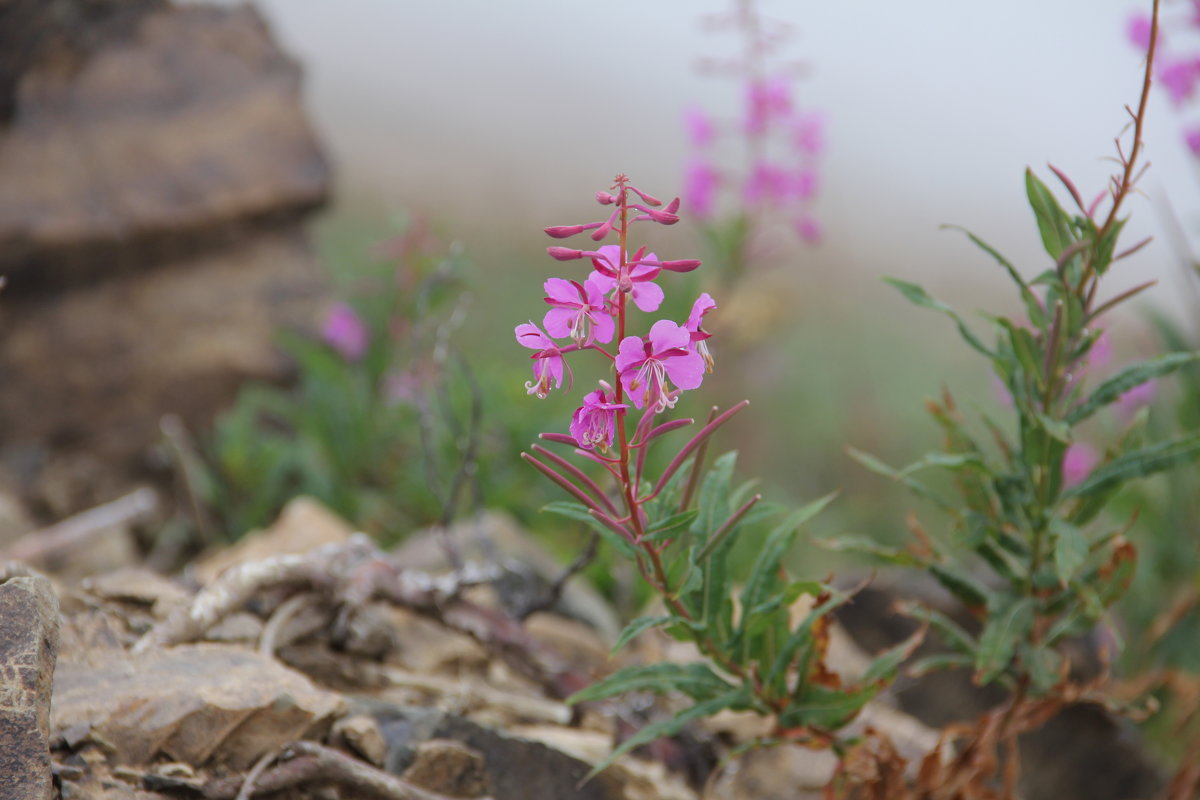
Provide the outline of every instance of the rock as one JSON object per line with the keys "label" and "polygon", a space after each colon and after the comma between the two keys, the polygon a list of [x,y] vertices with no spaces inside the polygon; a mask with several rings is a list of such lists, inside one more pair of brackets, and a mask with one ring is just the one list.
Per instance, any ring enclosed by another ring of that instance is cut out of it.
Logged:
{"label": "rock", "polygon": [[233,546],[225,548],[198,562],[195,566],[195,574],[205,585],[233,565],[281,555],[298,555],[323,545],[345,543],[355,531],[351,525],[315,499],[301,496],[290,501],[272,525],[264,530],[251,532],[237,541]]}
{"label": "rock", "polygon": [[49,741],[51,692],[57,654],[60,622],[57,598],[48,580],[41,577],[17,577],[0,584],[0,774],[3,778],[5,800],[50,800],[53,796],[50,765]]}
{"label": "rock", "polygon": [[115,747],[119,764],[144,765],[160,753],[173,760],[195,765],[215,763],[243,770],[263,754],[321,728],[343,709],[340,697],[314,686],[308,679],[271,659],[241,648],[216,644],[195,644],[155,650],[135,656],[118,653],[94,666],[63,660],[55,674],[52,728],[56,733],[84,724]]}
{"label": "rock", "polygon": [[361,699],[356,701],[360,710],[373,716],[379,723],[387,745],[386,770],[401,775],[415,760],[421,744],[432,739],[452,740],[479,753],[484,763],[491,792],[495,800],[558,800],[569,797],[575,800],[624,800],[623,787],[615,774],[604,773],[580,787],[580,782],[591,768],[587,763],[541,743],[511,736],[440,711]]}
{"label": "rock", "polygon": [[[1131,797],[1158,796],[1164,783],[1156,763],[1138,741],[1131,723],[1094,706],[1069,706],[1037,730],[1020,737],[1021,778],[1018,793],[1027,800],[1124,800]],[[898,643],[916,630],[918,623],[895,612],[897,600],[917,600],[940,610],[971,631],[979,625],[937,585],[923,575],[885,573],[835,613],[838,620],[860,647],[873,652]],[[890,693],[901,710],[934,729],[958,722],[971,722],[1005,701],[1005,692],[997,687],[980,688],[973,684],[969,669],[930,672],[918,679],[900,677]],[[932,632],[914,655],[915,659],[938,652],[943,646]]]}
{"label": "rock", "polygon": [[141,452],[160,437],[158,422],[163,413],[177,413],[190,427],[209,426],[214,411],[227,405],[247,377],[281,381],[292,369],[273,344],[279,326],[308,327],[323,286],[320,270],[304,239],[298,233],[273,233],[247,240],[236,250],[191,258],[142,274],[124,274],[56,296],[43,295],[5,304],[0,320],[0,367],[7,378],[0,386],[0,441],[6,462],[20,455],[28,485],[46,483],[56,488],[54,497],[39,498],[59,516],[107,500],[126,489],[129,473],[145,469]]}
{"label": "rock", "polygon": [[[465,559],[490,563],[497,559],[507,575],[496,582],[502,606],[510,613],[520,613],[562,574],[563,566],[530,537],[510,516],[496,512],[486,512],[477,520],[467,520],[453,525],[445,532],[435,530],[419,532],[393,550],[402,565],[434,571],[448,568],[442,541],[447,536]],[[552,610],[560,615],[584,621],[611,642],[616,640],[622,626],[611,606],[595,589],[581,579],[567,582],[558,604]]]}
{"label": "rock", "polygon": [[157,618],[165,617],[171,608],[189,600],[190,594],[175,582],[153,571],[139,567],[131,567],[112,571],[86,579],[81,583],[84,590],[102,599],[128,602],[148,607]]}
{"label": "rock", "polygon": [[77,275],[90,279],[111,274],[114,268],[133,269],[166,262],[205,247],[227,243],[240,232],[230,226],[272,225],[303,215],[327,199],[330,173],[300,104],[300,69],[277,47],[260,15],[252,7],[178,6],[141,3],[143,12],[124,26],[106,28],[109,35],[91,44],[87,57],[74,64],[35,62],[19,80],[15,115],[0,137],[0,266],[17,290],[25,283],[60,283]]}
{"label": "rock", "polygon": [[215,412],[228,406],[245,378],[285,381],[293,367],[274,347],[279,327],[311,328],[327,286],[300,223],[330,194],[331,174],[301,105],[301,69],[273,40],[261,16],[249,6],[174,5],[166,0],[3,0],[0,4],[0,273],[7,277],[0,327],[0,460],[13,470],[24,487],[37,487],[32,509],[56,518],[110,499],[153,468],[143,454],[160,437],[159,418],[175,413],[191,428],[208,427]]}
{"label": "rock", "polygon": [[383,766],[387,753],[386,744],[379,726],[375,719],[366,714],[353,714],[337,720],[332,729],[332,738],[376,766]]}
{"label": "rock", "polygon": [[488,782],[484,759],[480,753],[453,740],[432,739],[419,744],[414,759],[401,776],[406,780],[424,789],[452,797],[469,798],[479,797],[488,793]]}

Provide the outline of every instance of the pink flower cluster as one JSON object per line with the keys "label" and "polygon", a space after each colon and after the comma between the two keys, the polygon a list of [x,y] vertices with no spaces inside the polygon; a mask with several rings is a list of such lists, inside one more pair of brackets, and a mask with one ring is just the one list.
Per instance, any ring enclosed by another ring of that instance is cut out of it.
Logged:
{"label": "pink flower cluster", "polygon": [[[1182,5],[1188,6],[1188,15],[1161,16],[1156,52],[1155,75],[1156,83],[1163,87],[1176,110],[1185,111],[1191,104],[1194,110],[1197,88],[1200,83],[1200,0],[1190,0]],[[1128,19],[1126,32],[1130,42],[1144,52],[1148,50],[1151,34],[1151,18],[1144,14],[1135,14]],[[1200,120],[1193,119],[1184,123],[1182,134],[1185,144],[1194,155],[1200,158]]]}
{"label": "pink flower cluster", "polygon": [[[758,218],[765,211],[777,212],[789,221],[793,230],[803,241],[814,244],[821,239],[821,225],[811,211],[819,188],[818,160],[824,149],[825,126],[823,113],[799,109],[792,99],[792,80],[783,68],[769,69],[764,58],[779,44],[780,35],[768,36],[765,31],[767,21],[756,13],[752,3],[741,2],[738,11],[721,22],[740,28],[746,40],[746,56],[724,66],[744,82],[744,110],[741,119],[723,126],[702,109],[693,107],[685,110],[684,121],[692,151],[685,168],[683,194],[694,214],[704,220],[715,217],[719,193],[737,194],[740,206]],[[749,156],[746,172],[718,168],[713,151],[723,127],[726,134],[742,140]]]}
{"label": "pink flower cluster", "polygon": [[[630,184],[625,176],[619,174],[610,192],[597,192],[596,199],[601,205],[614,207],[606,220],[586,224],[546,228],[547,235],[562,240],[587,232],[596,243],[615,232],[620,242],[586,250],[552,245],[547,253],[558,262],[587,261],[593,269],[582,279],[551,278],[544,283],[546,305],[550,306],[539,326],[532,321],[515,326],[516,341],[533,351],[533,380],[525,384],[528,393],[543,398],[572,377],[566,356],[589,349],[612,361],[614,382],[600,381],[600,389],[588,393],[573,416],[569,431],[581,449],[606,451],[613,444],[617,417],[632,406],[646,410],[645,421],[675,405],[681,391],[697,388],[714,364],[706,342],[710,335],[702,329],[703,317],[717,305],[707,293],[699,295],[687,320],[681,324],[668,319],[655,320],[645,336],[626,335],[628,304],[646,313],[658,312],[665,295],[656,281],[664,272],[689,272],[701,265],[697,260],[664,260],[642,247],[630,253],[626,240],[632,224],[645,221],[668,225],[678,222],[679,198],[665,204]],[[619,338],[615,354],[602,347]]]}

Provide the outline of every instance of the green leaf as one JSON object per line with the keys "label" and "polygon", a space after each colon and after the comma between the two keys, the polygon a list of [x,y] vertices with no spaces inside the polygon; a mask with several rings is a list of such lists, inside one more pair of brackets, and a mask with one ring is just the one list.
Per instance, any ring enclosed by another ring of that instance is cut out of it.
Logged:
{"label": "green leaf", "polygon": [[837,496],[836,491],[807,504],[793,512],[769,533],[760,549],[750,575],[743,588],[740,599],[743,611],[754,609],[764,602],[772,592],[777,590],[781,582],[778,574],[784,557],[792,545],[801,526],[819,513]]}
{"label": "green leaf", "polygon": [[1200,352],[1177,352],[1166,354],[1156,358],[1136,363],[1127,367],[1117,374],[1101,383],[1081,404],[1072,409],[1065,419],[1069,425],[1076,425],[1089,417],[1102,407],[1115,401],[1124,393],[1150,380],[1167,374],[1200,360]]}
{"label": "green leaf", "polygon": [[1123,454],[1097,468],[1082,482],[1066,490],[1063,494],[1064,498],[1079,498],[1083,499],[1118,488],[1122,484],[1133,479],[1143,477],[1193,461],[1200,457],[1200,431],[1175,439],[1162,442]]}
{"label": "green leaf", "polygon": [[655,541],[672,537],[677,531],[688,526],[695,520],[699,513],[697,509],[690,509],[685,511],[672,514],[664,519],[656,522],[647,528],[642,540]]}
{"label": "green leaf", "polygon": [[637,558],[637,552],[629,542],[593,517],[588,511],[587,507],[580,503],[573,501],[555,501],[544,506],[541,510],[545,512],[553,513],[583,522],[587,524],[620,552],[631,559]]}
{"label": "green leaf", "polygon": [[621,632],[611,651],[612,655],[620,650],[631,640],[644,631],[673,621],[675,618],[671,616],[645,616],[633,619]]}
{"label": "green leaf", "polygon": [[955,508],[922,483],[906,473],[906,470],[898,470],[891,467],[876,457],[870,454],[847,445],[846,451],[849,456],[853,458],[869,470],[902,483],[913,493],[930,501],[949,514],[955,514]]}
{"label": "green leaf", "polygon": [[941,635],[947,646],[963,654],[974,654],[976,647],[976,643],[973,637],[956,622],[938,610],[925,606],[912,603],[901,603],[900,608],[902,613],[930,626]]}
{"label": "green leaf", "polygon": [[928,569],[938,582],[968,607],[983,607],[987,605],[987,592],[981,583],[973,578],[964,575],[953,569],[940,564],[929,564]]}
{"label": "green leaf", "polygon": [[680,712],[673,717],[644,727],[614,750],[611,754],[595,766],[584,778],[585,782],[601,772],[626,753],[656,739],[677,734],[691,721],[711,716],[726,709],[740,710],[749,706],[750,698],[748,690],[742,686],[697,704]]}
{"label": "green leaf", "polygon": [[885,650],[874,658],[868,666],[862,678],[862,684],[876,684],[881,688],[893,680],[900,665],[914,653],[924,639],[925,631],[923,627],[898,644]]}
{"label": "green leaf", "polygon": [[1027,169],[1025,177],[1027,196],[1034,213],[1045,250],[1053,258],[1057,260],[1062,253],[1074,241],[1071,235],[1070,218],[1059,205],[1053,194],[1034,174],[1031,169]]}
{"label": "green leaf", "polygon": [[973,655],[961,653],[939,653],[920,658],[913,662],[906,672],[911,678],[918,678],[932,672],[973,666],[974,660]]}
{"label": "green leaf", "polygon": [[883,280],[899,290],[909,301],[919,306],[932,309],[947,315],[955,322],[961,336],[973,349],[990,358],[995,358],[996,354],[986,347],[965,324],[955,311],[951,307],[929,295],[923,288],[914,284],[890,277]]}
{"label": "green leaf", "polygon": [[904,549],[882,545],[867,536],[855,534],[842,534],[831,538],[815,540],[815,543],[824,548],[838,552],[849,552],[869,556],[887,563],[902,566],[918,566],[921,562],[911,553]]}
{"label": "green leaf", "polygon": [[727,518],[731,510],[729,506],[730,484],[737,456],[736,450],[724,454],[717,458],[703,480],[697,498],[698,514],[691,527],[691,531],[705,538],[713,533],[723,520]]}
{"label": "green leaf", "polygon": [[1062,664],[1062,656],[1052,648],[1044,645],[1040,646],[1034,646],[1027,642],[1022,642],[1018,649],[1022,664],[1026,666],[1033,683],[1033,687],[1040,692],[1045,692],[1057,685],[1060,679],[1060,672]]}
{"label": "green leaf", "polygon": [[1002,674],[1010,664],[1018,643],[1026,638],[1034,622],[1034,600],[1030,597],[1004,599],[989,611],[989,618],[980,636],[975,663],[975,682],[981,685],[989,684]]}
{"label": "green leaf", "polygon": [[811,727],[826,730],[836,730],[847,725],[880,690],[875,684],[869,684],[845,689],[829,687],[818,684],[802,684],[779,717],[781,727]]}
{"label": "green leaf", "polygon": [[1057,574],[1062,584],[1066,585],[1087,560],[1089,549],[1089,544],[1081,529],[1058,517],[1053,517],[1048,528],[1054,538],[1054,561]]}
{"label": "green leaf", "polygon": [[965,228],[953,225],[945,225],[941,227],[957,230],[963,233],[977,246],[993,257],[1008,273],[1012,280],[1019,286],[1029,320],[1040,330],[1045,328],[1045,314],[1041,305],[1017,270],[999,251]]}
{"label": "green leaf", "polygon": [[567,698],[567,702],[572,705],[601,699],[633,691],[648,691],[660,694],[678,691],[696,699],[708,699],[728,690],[730,685],[714,673],[706,664],[695,662],[687,664],[664,663],[633,666],[621,669]]}

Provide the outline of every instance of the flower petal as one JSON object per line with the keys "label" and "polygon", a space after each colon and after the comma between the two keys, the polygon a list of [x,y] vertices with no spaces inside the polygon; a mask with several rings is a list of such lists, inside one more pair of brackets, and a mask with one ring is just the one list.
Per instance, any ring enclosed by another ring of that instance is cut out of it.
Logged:
{"label": "flower petal", "polygon": [[606,343],[611,342],[615,334],[615,323],[612,317],[606,313],[596,312],[592,312],[591,317],[593,324],[592,330],[594,339],[599,342]]}
{"label": "flower petal", "polygon": [[581,304],[580,292],[571,281],[559,278],[550,278],[543,284],[549,300],[576,306]]}
{"label": "flower petal", "polygon": [[516,326],[515,331],[517,341],[523,346],[533,349],[544,349],[553,345],[553,342],[531,321]]}
{"label": "flower petal", "polygon": [[661,353],[667,350],[678,348],[686,348],[691,339],[690,334],[687,330],[671,320],[659,320],[652,326],[648,336],[651,346],[651,352],[655,354]]}
{"label": "flower petal", "polygon": [[646,360],[645,346],[641,337],[633,336],[628,336],[620,342],[617,355],[615,359],[615,367],[620,374],[630,369],[635,369]]}
{"label": "flower petal", "polygon": [[648,282],[633,283],[631,295],[636,306],[644,312],[653,312],[658,310],[662,303],[664,298],[663,290],[656,284]]}
{"label": "flower petal", "polygon": [[705,365],[704,360],[700,354],[695,352],[688,352],[687,354],[671,357],[663,360],[663,365],[668,377],[673,384],[680,389],[688,390],[697,388],[701,385],[705,371]]}
{"label": "flower petal", "polygon": [[582,312],[577,308],[554,307],[546,313],[543,322],[546,331],[555,338],[565,338],[571,336],[571,327],[576,317]]}

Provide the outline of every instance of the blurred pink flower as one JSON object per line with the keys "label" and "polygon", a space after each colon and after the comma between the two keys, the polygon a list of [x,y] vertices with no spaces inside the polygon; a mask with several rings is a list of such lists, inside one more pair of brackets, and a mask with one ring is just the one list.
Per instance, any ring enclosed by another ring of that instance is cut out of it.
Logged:
{"label": "blurred pink flower", "polygon": [[765,161],[760,160],[753,165],[750,173],[743,187],[743,199],[747,206],[778,203],[786,199],[789,191],[789,176],[786,170]]}
{"label": "blurred pink flower", "polygon": [[[628,404],[619,404],[612,402],[612,397],[602,390],[596,390],[584,396],[584,404],[574,412],[569,428],[571,434],[581,448],[589,450],[599,447],[605,453],[612,444],[615,433],[615,419],[617,411],[628,408]],[[601,383],[611,394],[611,387]]]}
{"label": "blurred pink flower", "polygon": [[689,160],[685,174],[683,193],[686,204],[694,216],[703,220],[710,219],[714,211],[716,191],[719,183],[719,177],[717,172],[708,161],[700,157],[694,157]]}
{"label": "blurred pink flower", "polygon": [[1098,370],[1102,369],[1110,363],[1112,356],[1112,341],[1107,331],[1103,331],[1094,342],[1086,357],[1087,365],[1090,370]]}
{"label": "blurred pink flower", "polygon": [[798,151],[810,156],[818,156],[824,151],[824,132],[825,122],[824,115],[820,112],[808,112],[796,115],[793,125],[793,142]]}
{"label": "blurred pink flower", "polygon": [[762,135],[774,121],[787,116],[791,113],[792,107],[789,82],[784,76],[774,76],[763,80],[751,80],[747,86],[747,106],[746,131],[753,136]]}
{"label": "blurred pink flower", "polygon": [[807,166],[800,169],[794,176],[792,187],[793,194],[797,199],[804,200],[810,200],[815,196],[818,186],[818,176],[815,170]]}
{"label": "blurred pink flower", "polygon": [[1083,481],[1091,472],[1098,462],[1099,458],[1093,448],[1082,442],[1075,442],[1066,449],[1063,457],[1062,466],[1064,486],[1069,487],[1077,485]]}
{"label": "blurred pink flower", "polygon": [[819,243],[823,236],[823,230],[819,221],[815,219],[812,215],[805,213],[795,221],[795,230],[804,242],[815,245]]}
{"label": "blurred pink flower", "polygon": [[1200,157],[1200,127],[1191,127],[1184,132],[1184,136],[1185,142],[1191,152],[1195,156]]}
{"label": "blurred pink flower", "polygon": [[324,342],[336,351],[347,361],[358,361],[365,353],[369,344],[369,333],[366,327],[354,310],[347,303],[336,303],[330,309],[326,316],[321,332],[321,336]]}
{"label": "blurred pink flower", "polygon": [[711,119],[703,109],[694,106],[684,110],[684,123],[691,145],[696,148],[707,148],[715,138],[715,128]]}
{"label": "blurred pink flower", "polygon": [[1115,407],[1119,416],[1123,419],[1128,420],[1142,407],[1152,403],[1157,393],[1157,385],[1154,380],[1150,380],[1128,390],[1117,398]]}
{"label": "blurred pink flower", "polygon": [[[1145,51],[1149,48],[1152,26],[1150,16],[1140,13],[1135,13],[1128,18],[1126,29],[1128,39],[1133,45],[1141,50]],[[1160,45],[1163,37],[1160,29],[1159,40]]]}
{"label": "blurred pink flower", "polygon": [[1193,95],[1197,78],[1197,66],[1194,60],[1188,59],[1181,59],[1168,62],[1162,64],[1157,76],[1172,102],[1177,105],[1182,104]]}

